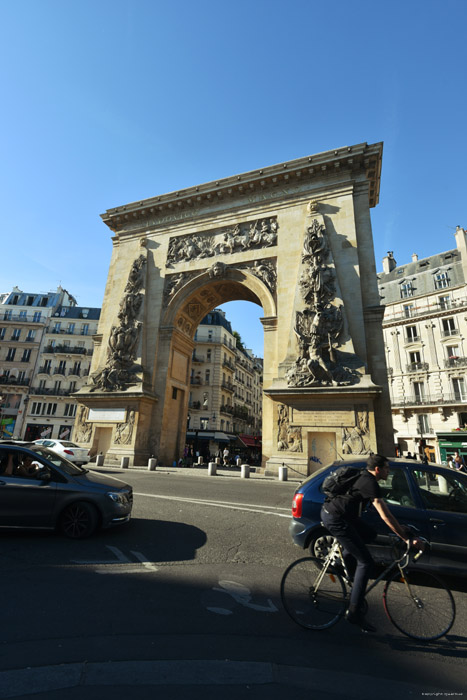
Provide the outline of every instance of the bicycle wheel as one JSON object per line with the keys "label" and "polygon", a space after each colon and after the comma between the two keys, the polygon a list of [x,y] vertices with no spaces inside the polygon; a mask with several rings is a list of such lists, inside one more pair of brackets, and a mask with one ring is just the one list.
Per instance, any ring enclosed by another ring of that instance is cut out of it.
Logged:
{"label": "bicycle wheel", "polygon": [[383,602],[386,614],[399,631],[408,636],[415,639],[428,641],[437,639],[448,633],[452,626],[455,618],[455,602],[450,591],[441,580],[430,572],[404,572],[403,578],[398,571],[387,581],[383,594]]}
{"label": "bicycle wheel", "polygon": [[281,585],[281,598],[284,608],[292,620],[304,628],[318,630],[329,628],[336,623],[343,615],[347,606],[345,585],[339,574],[327,573],[321,576],[323,561],[308,557],[296,561],[287,568],[282,578]]}

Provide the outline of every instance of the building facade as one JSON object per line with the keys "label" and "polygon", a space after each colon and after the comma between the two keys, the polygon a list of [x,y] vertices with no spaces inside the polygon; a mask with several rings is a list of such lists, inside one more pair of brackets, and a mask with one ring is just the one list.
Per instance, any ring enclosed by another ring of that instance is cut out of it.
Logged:
{"label": "building facade", "polygon": [[381,301],[385,306],[383,326],[391,401],[395,444],[399,454],[414,453],[422,457],[426,455],[430,461],[443,462],[457,449],[467,455],[467,247],[465,230],[458,226],[455,234],[456,248],[419,260],[417,255],[412,255],[412,262],[398,266],[391,252],[383,261],[383,273],[377,275]]}
{"label": "building facade", "polygon": [[259,436],[261,431],[262,381],[262,360],[254,356],[252,352],[243,348],[237,341],[230,323],[221,309],[215,309],[204,317],[199,325],[194,338],[195,344],[192,357],[187,429],[187,445],[196,457],[196,452],[204,456],[214,455],[226,448],[239,449],[236,443],[238,435]]}
{"label": "building facade", "polygon": [[77,402],[72,396],[82,385],[88,376],[92,351],[92,336],[97,330],[100,309],[79,307],[73,296],[59,286],[56,291],[45,294],[26,293],[16,287],[11,292],[0,295],[0,347],[1,437],[32,440],[44,437],[70,439],[75,416]]}

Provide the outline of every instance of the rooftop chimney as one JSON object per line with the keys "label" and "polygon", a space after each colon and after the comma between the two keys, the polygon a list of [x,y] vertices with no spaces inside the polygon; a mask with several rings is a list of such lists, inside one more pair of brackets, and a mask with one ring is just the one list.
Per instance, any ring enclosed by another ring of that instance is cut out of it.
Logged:
{"label": "rooftop chimney", "polygon": [[388,251],[387,256],[383,258],[383,271],[384,273],[388,273],[392,271],[397,265],[393,255],[393,251]]}
{"label": "rooftop chimney", "polygon": [[418,254],[414,253],[413,255],[412,253],[412,262],[417,262],[418,260]]}

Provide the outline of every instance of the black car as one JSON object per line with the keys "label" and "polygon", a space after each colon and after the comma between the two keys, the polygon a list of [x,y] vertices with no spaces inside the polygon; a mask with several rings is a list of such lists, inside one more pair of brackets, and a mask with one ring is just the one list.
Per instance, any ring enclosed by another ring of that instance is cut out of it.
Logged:
{"label": "black car", "polygon": [[77,466],[56,453],[36,444],[3,441],[0,445],[0,528],[13,528],[57,529],[70,538],[83,538],[90,535],[99,528],[105,528],[130,521],[133,500],[132,487],[119,480]]}
{"label": "black car", "polygon": [[[414,526],[431,544],[429,553],[421,559],[421,565],[448,573],[467,574],[467,475],[453,469],[433,464],[424,464],[412,460],[389,459],[390,473],[387,479],[379,482],[383,496],[392,512],[400,523]],[[320,510],[325,498],[322,488],[323,481],[329,473],[342,466],[366,467],[366,457],[337,461],[316,472],[306,479],[295,492],[292,509],[292,519],[289,530],[295,544],[302,548],[308,548],[313,556],[323,557],[333,539],[320,522]],[[392,540],[390,531],[371,504],[361,516],[379,533],[372,551],[375,557],[387,555],[387,549]]]}

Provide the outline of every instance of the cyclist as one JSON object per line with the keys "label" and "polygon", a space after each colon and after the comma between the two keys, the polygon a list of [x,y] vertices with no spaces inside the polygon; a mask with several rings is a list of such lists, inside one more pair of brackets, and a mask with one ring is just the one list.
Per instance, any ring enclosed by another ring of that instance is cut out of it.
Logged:
{"label": "cyclist", "polygon": [[346,615],[347,622],[358,625],[364,632],[373,632],[377,629],[365,619],[362,609],[367,585],[374,562],[366,544],[376,538],[376,532],[360,519],[362,511],[371,502],[379,515],[392,531],[405,541],[420,549],[424,546],[420,539],[410,537],[410,531],[400,524],[392,514],[382,497],[378,481],[387,479],[389,472],[389,464],[387,458],[378,454],[371,454],[367,461],[366,467],[347,493],[335,496],[325,502],[321,511],[321,519],[327,529],[338,541],[342,546],[344,559],[349,575],[354,577],[349,606]]}

